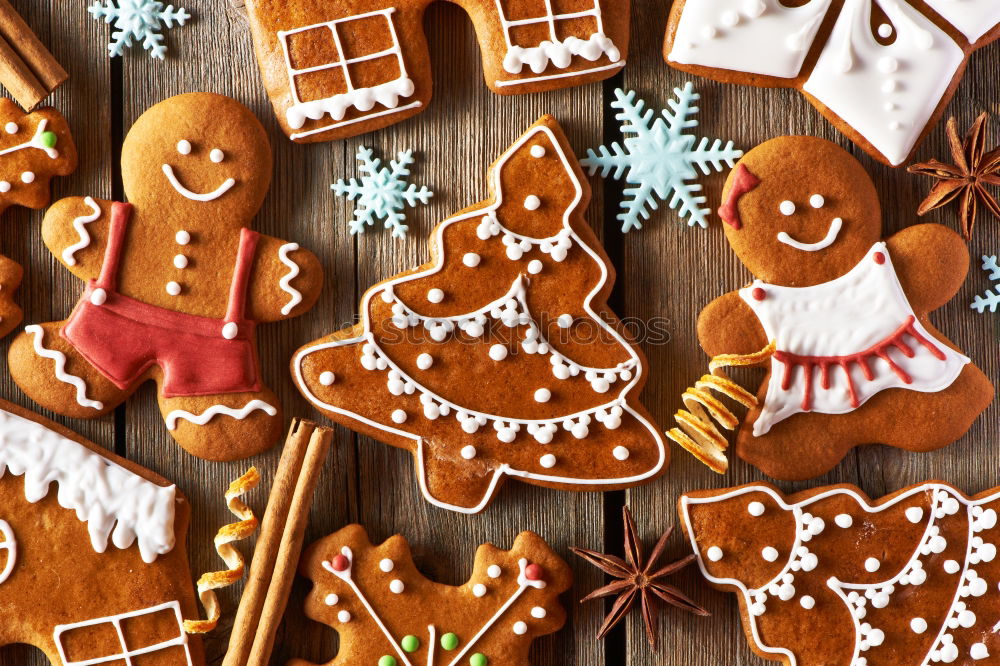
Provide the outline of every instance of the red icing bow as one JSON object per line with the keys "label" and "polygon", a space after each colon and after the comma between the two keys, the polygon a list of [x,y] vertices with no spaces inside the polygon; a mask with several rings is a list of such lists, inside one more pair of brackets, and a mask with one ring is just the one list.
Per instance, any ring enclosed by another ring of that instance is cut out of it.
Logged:
{"label": "red icing bow", "polygon": [[759,185],[760,180],[740,162],[733,172],[732,186],[724,203],[717,211],[721,219],[735,230],[739,230],[742,226],[738,208],[739,198]]}

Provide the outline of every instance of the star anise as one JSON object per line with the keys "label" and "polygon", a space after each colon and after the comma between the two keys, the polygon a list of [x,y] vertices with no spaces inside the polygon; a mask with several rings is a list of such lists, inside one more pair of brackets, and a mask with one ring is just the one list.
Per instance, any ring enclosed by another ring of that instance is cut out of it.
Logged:
{"label": "star anise", "polygon": [[1000,148],[986,153],[986,122],[990,115],[984,111],[977,119],[963,140],[959,139],[956,120],[953,116],[947,123],[947,133],[954,163],[950,165],[934,160],[909,166],[908,172],[930,176],[939,179],[917,211],[920,216],[958,199],[960,207],[960,218],[963,236],[969,241],[975,225],[979,204],[983,205],[1000,220],[1000,205],[991,193],[986,189],[986,185],[1000,185]]}
{"label": "star anise", "polygon": [[598,598],[617,595],[615,602],[598,633],[597,638],[601,639],[628,614],[637,599],[641,599],[642,614],[648,640],[655,650],[657,641],[657,598],[673,606],[700,616],[709,616],[708,611],[698,605],[677,588],[665,583],[663,579],[681,570],[696,559],[694,553],[654,570],[674,527],[669,528],[657,542],[648,560],[644,562],[642,542],[637,537],[635,524],[630,511],[626,506],[623,511],[625,533],[625,559],[612,555],[575,547],[571,551],[618,580],[595,590],[582,599],[581,603]]}

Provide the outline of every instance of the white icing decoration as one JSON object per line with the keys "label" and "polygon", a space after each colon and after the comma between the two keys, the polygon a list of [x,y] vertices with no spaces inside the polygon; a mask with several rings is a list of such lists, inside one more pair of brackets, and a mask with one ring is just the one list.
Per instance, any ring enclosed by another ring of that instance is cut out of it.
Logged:
{"label": "white icing decoration", "polygon": [[302,296],[301,292],[291,286],[291,281],[300,274],[300,268],[294,261],[289,258],[289,254],[298,250],[300,246],[296,243],[285,243],[279,249],[279,259],[289,270],[279,281],[279,287],[284,291],[289,294],[289,300],[281,309],[281,314],[285,316],[289,315],[294,308],[302,301]]}
{"label": "white icing decoration", "polygon": [[555,466],[557,462],[556,456],[552,454],[545,454],[540,458],[539,463],[542,467],[549,469]]}
{"label": "white icing decoration", "polygon": [[[53,640],[57,648],[62,666],[87,666],[106,663],[130,664],[137,663],[133,660],[145,655],[168,650],[176,652],[175,648],[182,648],[187,666],[194,666],[187,636],[183,628],[183,619],[179,603],[177,600],[155,606],[111,616],[97,618],[71,624],[55,625]],[[67,658],[62,641],[63,634],[100,625],[109,625],[107,633],[117,637],[120,652],[106,657],[91,658],[84,661],[71,661]],[[123,625],[126,621],[134,618],[159,614],[165,611],[172,611],[177,625],[177,636],[155,644],[132,648],[128,646]]]}
{"label": "white icing decoration", "polygon": [[95,288],[91,293],[90,300],[93,305],[99,306],[104,305],[107,299],[107,292],[102,288]]}
{"label": "white icing decoration", "polygon": [[33,349],[37,355],[53,360],[55,364],[55,376],[59,381],[74,386],[76,390],[75,398],[79,405],[97,410],[102,410],[104,406],[101,401],[87,399],[87,386],[83,379],[65,371],[67,358],[62,352],[45,348],[42,343],[44,331],[40,325],[30,325],[25,327],[25,333],[33,335]]}
{"label": "white icing decoration", "polygon": [[537,210],[541,206],[541,202],[539,198],[535,195],[528,195],[524,201],[524,208],[530,211]]}
{"label": "white icing decoration", "polygon": [[6,193],[10,191],[12,187],[9,181],[4,180],[0,180],[0,193]]}
{"label": "white icing decoration", "polygon": [[907,508],[904,514],[907,519],[912,523],[918,523],[922,520],[923,516],[923,508],[916,506]]}
{"label": "white icing decoration", "polygon": [[214,163],[220,163],[224,160],[225,156],[224,152],[219,149],[213,149],[210,154],[210,160]]}
{"label": "white icing decoration", "polygon": [[789,216],[793,215],[796,211],[796,205],[791,200],[785,200],[780,203],[779,208],[780,213],[785,216]]}
{"label": "white icing decoration", "polygon": [[[908,336],[905,340],[915,354],[911,359],[895,348],[886,351],[890,358],[911,377],[911,383],[905,383],[882,358],[868,361],[874,377],[868,381],[856,363],[850,365],[850,376],[853,380],[859,405],[884,389],[901,388],[923,392],[937,392],[950,386],[970,360],[936,339],[915,317],[896,274],[885,242],[875,244],[858,264],[846,274],[827,283],[801,288],[767,285],[758,279],[739,293],[759,318],[768,338],[775,341],[779,351],[809,357],[830,357],[849,356],[867,350],[891,337],[913,317],[912,328],[946,357],[943,362],[923,345]],[[752,429],[755,436],[766,434],[774,424],[802,411],[803,398],[806,394],[806,373],[796,367],[789,389],[782,388],[785,366],[772,356],[770,378],[763,408]],[[840,414],[852,411],[847,377],[844,368],[837,366],[829,368],[829,389],[823,388],[817,367],[812,385],[811,412]],[[751,295],[758,288],[766,288],[767,298],[760,302]],[[879,252],[884,258],[882,265],[874,260]]]}
{"label": "white icing decoration", "polygon": [[4,520],[0,520],[0,533],[3,537],[3,541],[0,544],[0,552],[6,552],[6,561],[3,569],[0,573],[0,585],[8,580],[14,568],[17,558],[17,542],[12,529],[8,522]]}
{"label": "white icing decoration", "polygon": [[241,408],[237,409],[220,404],[212,405],[203,412],[197,415],[185,410],[174,410],[167,414],[165,421],[168,430],[175,430],[177,426],[177,421],[181,419],[188,421],[196,425],[202,426],[218,415],[228,416],[242,421],[251,413],[258,410],[264,412],[270,416],[274,416],[278,413],[275,407],[259,399],[252,399]]}
{"label": "white icing decoration", "polygon": [[486,586],[480,583],[473,586],[472,590],[475,597],[480,598],[486,595],[488,591]]}
{"label": "white icing decoration", "polygon": [[547,403],[551,398],[551,390],[544,388],[540,388],[534,392],[534,401],[541,403]]}
{"label": "white icing decoration", "polygon": [[546,151],[545,147],[539,144],[531,146],[530,152],[531,156],[537,158],[545,157]]}
{"label": "white icing decoration", "polygon": [[21,174],[21,178],[22,182],[26,184],[30,184],[34,182],[36,177],[34,173],[30,171],[26,171]]}
{"label": "white icing decoration", "polygon": [[[793,78],[798,75],[830,5],[830,0],[813,0],[799,7],[787,7],[778,0],[701,0],[685,4],[678,25],[668,60],[672,62],[718,68],[784,78]],[[741,12],[747,18],[732,26],[725,26],[720,19],[728,12]],[[720,21],[721,32],[715,28],[716,21]]]}
{"label": "white icing decoration", "polygon": [[803,595],[800,599],[800,604],[804,609],[809,610],[813,609],[815,606],[815,599],[811,596],[807,595]]}
{"label": "white icing decoration", "polygon": [[765,508],[764,504],[758,501],[753,501],[748,504],[748,513],[752,516],[757,517],[761,516],[765,512]]}
{"label": "white icing decoration", "polygon": [[476,267],[481,263],[481,258],[479,254],[470,252],[463,255],[463,262],[465,266],[472,268]]}
{"label": "white icing decoration", "polygon": [[920,617],[914,617],[910,622],[910,627],[913,632],[917,634],[922,634],[928,629],[928,625],[925,619]]}
{"label": "white icing decoration", "polygon": [[189,261],[185,255],[181,254],[174,255],[173,262],[175,268],[179,269],[183,269],[187,268]]}
{"label": "white icing decoration", "polygon": [[495,578],[493,579],[499,578],[502,574],[502,569],[497,565],[490,565],[487,569],[487,575],[491,578]]}
{"label": "white icing decoration", "polygon": [[389,587],[390,591],[395,595],[402,594],[405,590],[405,586],[403,582],[399,579],[395,579],[390,582]]}
{"label": "white icing decoration", "polygon": [[532,608],[530,612],[532,617],[537,619],[541,619],[545,618],[547,614],[546,610],[543,607],[537,606]]}
{"label": "white icing decoration", "polygon": [[463,458],[467,460],[470,460],[476,457],[477,451],[475,447],[471,445],[466,445],[461,449],[460,453]]}
{"label": "white icing decoration", "polygon": [[58,151],[45,145],[41,136],[45,133],[48,121],[47,119],[41,119],[31,140],[5,149],[0,150],[0,156],[7,155],[25,149],[35,149],[43,151],[51,159],[55,159],[59,157]]}
{"label": "white icing decoration", "polygon": [[925,0],[926,4],[956,27],[971,43],[975,43],[988,32],[1000,24],[1000,4],[993,0]]}
{"label": "white icing decoration", "polygon": [[820,194],[812,194],[809,200],[810,206],[816,209],[822,208],[825,204],[825,198]]}
{"label": "white icing decoration", "polygon": [[488,354],[491,359],[498,362],[504,360],[508,354],[507,348],[503,344],[497,343],[490,347]]}
{"label": "white icing decoration", "polygon": [[536,259],[529,262],[527,269],[530,274],[534,275],[540,273],[543,268],[543,263],[539,260]]}
{"label": "white icing decoration", "polygon": [[434,358],[428,353],[421,353],[416,360],[416,364],[419,370],[427,370],[431,368],[433,364]]}
{"label": "white icing decoration", "polygon": [[405,423],[407,419],[407,415],[405,411],[401,409],[396,409],[391,413],[391,418],[394,423],[399,424]]}
{"label": "white icing decoration", "polygon": [[168,181],[177,193],[188,199],[199,202],[210,202],[216,200],[230,190],[236,183],[235,179],[229,177],[213,191],[205,193],[197,193],[188,189],[180,183],[175,174],[171,165],[164,163],[162,166],[162,170]]}
{"label": "white icing decoration", "polygon": [[190,233],[184,230],[178,230],[175,235],[175,242],[180,245],[184,246],[190,243],[191,239]]}
{"label": "white icing decoration", "polygon": [[971,646],[969,654],[972,659],[977,660],[987,659],[990,655],[989,651],[985,644],[981,642],[977,642]]}
{"label": "white icing decoration", "polygon": [[344,610],[339,611],[337,616],[338,620],[342,623],[347,623],[351,621],[352,617],[350,613]]}
{"label": "white icing decoration", "polygon": [[724,554],[721,548],[717,546],[712,546],[706,551],[706,555],[709,560],[713,562],[718,562],[723,558]]}
{"label": "white icing decoration", "polygon": [[[803,89],[832,111],[861,135],[894,166],[901,164],[911,151],[965,58],[963,50],[944,31],[906,2],[899,0],[846,0],[829,39]],[[876,2],[896,28],[895,40],[889,45],[879,44],[872,35],[870,22],[871,2]],[[878,60],[889,57],[895,59],[904,70],[905,84],[901,86],[877,68]],[[885,112],[877,102],[880,98],[897,104],[893,112]],[[891,122],[899,123],[899,129],[890,129]]]}
{"label": "white icing decoration", "polygon": [[8,134],[15,134],[20,130],[16,122],[11,121],[5,125],[5,129]]}
{"label": "white icing decoration", "polygon": [[385,558],[380,561],[379,566],[380,570],[386,573],[390,572],[394,570],[395,566],[394,562],[390,558]]}
{"label": "white icing decoration", "polygon": [[618,445],[612,451],[614,458],[620,461],[626,461],[630,456],[630,451],[626,447]]}
{"label": "white icing decoration", "polygon": [[234,339],[238,334],[239,330],[238,325],[234,322],[227,322],[222,328],[222,336],[226,339]]}
{"label": "white icing decoration", "polygon": [[427,296],[427,300],[432,303],[441,303],[444,298],[444,293],[441,289],[437,288],[433,288],[428,291]]}
{"label": "white icing decoration", "polygon": [[326,596],[324,601],[326,605],[331,607],[337,605],[339,602],[339,598],[337,594],[331,593]]}
{"label": "white icing decoration", "polygon": [[871,573],[878,571],[881,566],[881,562],[877,559],[873,557],[868,557],[864,564],[865,570]]}
{"label": "white icing decoration", "polygon": [[777,234],[777,240],[782,243],[789,246],[802,251],[813,252],[825,249],[831,245],[836,241],[842,226],[843,220],[838,217],[833,219],[824,238],[819,241],[812,243],[807,243],[796,240],[787,233],[782,231]]}
{"label": "white icing decoration", "polygon": [[527,625],[522,621],[518,621],[513,625],[512,630],[514,634],[519,635],[524,635],[527,631]]}
{"label": "white icing decoration", "polygon": [[189,155],[192,150],[192,144],[187,140],[180,140],[177,144],[176,148],[178,153],[181,155]]}
{"label": "white icing decoration", "polygon": [[884,39],[888,39],[893,33],[893,29],[891,25],[886,23],[883,23],[878,26],[877,32],[880,37]]}
{"label": "white icing decoration", "polygon": [[573,319],[572,315],[564,313],[557,318],[557,325],[561,328],[565,329],[571,327],[573,323]]}
{"label": "white icing decoration", "polygon": [[842,513],[835,516],[834,522],[837,526],[845,529],[850,528],[853,524],[853,519],[851,515]]}
{"label": "white icing decoration", "polygon": [[77,217],[73,220],[72,225],[79,237],[79,241],[65,248],[62,254],[63,261],[68,265],[73,266],[77,264],[75,253],[89,246],[91,242],[91,238],[84,225],[95,222],[101,215],[101,209],[92,197],[86,197],[84,200],[85,204],[92,210],[92,214]]}
{"label": "white icing decoration", "polygon": [[773,546],[768,546],[763,548],[761,552],[761,556],[765,561],[770,562],[775,562],[779,556],[778,552]]}
{"label": "white icing decoration", "polygon": [[[386,8],[288,30],[278,30],[277,34],[282,46],[292,103],[286,111],[286,123],[293,129],[302,129],[307,119],[320,120],[328,114],[334,123],[308,131],[293,133],[289,136],[294,140],[346,125],[419,107],[420,100],[400,107],[400,99],[412,96],[415,90],[414,82],[408,76],[392,16],[396,8]],[[385,19],[391,41],[389,48],[349,58],[345,54],[339,35],[340,25],[356,21],[364,21],[373,17],[381,17]],[[288,42],[290,36],[319,29],[331,36],[336,50],[335,60],[303,69],[294,68]],[[296,81],[297,76],[332,69],[343,75],[347,90],[326,98],[304,102],[300,98]],[[356,87],[351,75],[352,64],[394,56],[399,70],[399,77],[368,87]],[[364,114],[357,118],[344,120],[346,112],[352,108]],[[370,113],[376,104],[382,105],[385,109]]]}
{"label": "white icing decoration", "polygon": [[168,294],[172,296],[176,296],[180,294],[182,290],[181,286],[178,282],[174,281],[170,281],[166,284],[165,289]]}

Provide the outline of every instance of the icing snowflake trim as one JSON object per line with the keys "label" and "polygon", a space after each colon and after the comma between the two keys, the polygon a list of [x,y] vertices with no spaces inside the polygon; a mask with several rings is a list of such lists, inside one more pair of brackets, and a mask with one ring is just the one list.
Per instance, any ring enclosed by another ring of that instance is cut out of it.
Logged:
{"label": "icing snowflake trim", "polygon": [[426,186],[418,187],[408,182],[405,177],[411,175],[408,167],[415,162],[411,150],[398,153],[396,160],[390,160],[390,167],[383,167],[380,159],[373,157],[373,150],[361,145],[355,158],[360,162],[358,169],[362,175],[360,179],[339,180],[330,187],[336,194],[357,202],[353,219],[348,223],[351,235],[364,233],[366,226],[374,226],[375,220],[383,220],[385,228],[391,229],[392,237],[401,238],[408,232],[404,212],[405,208],[428,203],[433,194]]}
{"label": "icing snowflake trim", "polygon": [[[984,293],[976,296],[970,306],[973,309],[982,314],[988,308],[991,313],[995,313],[1000,302],[1000,294],[991,289],[986,289]],[[994,282],[1000,282],[1000,265],[998,265],[997,256],[983,256],[982,270],[989,271],[988,278]]]}
{"label": "icing snowflake trim", "polygon": [[117,7],[114,0],[105,0],[104,4],[97,0],[88,10],[92,16],[113,25],[112,42],[108,47],[109,55],[113,57],[122,55],[125,49],[131,47],[134,40],[138,41],[154,58],[164,59],[166,50],[160,28],[173,28],[175,23],[182,27],[191,16],[184,8],[174,9],[173,5],[166,5],[158,0],[117,0]]}

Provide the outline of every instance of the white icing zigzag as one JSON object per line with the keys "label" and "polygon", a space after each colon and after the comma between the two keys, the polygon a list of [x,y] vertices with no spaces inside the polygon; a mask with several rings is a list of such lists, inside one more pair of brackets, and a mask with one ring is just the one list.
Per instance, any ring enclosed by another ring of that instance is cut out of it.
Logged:
{"label": "white icing zigzag", "polygon": [[288,315],[302,300],[301,292],[291,286],[290,283],[300,272],[299,266],[287,256],[292,252],[297,251],[300,246],[296,243],[285,243],[279,250],[279,260],[289,268],[289,272],[279,280],[279,285],[281,289],[290,295],[290,300],[281,308],[281,315]]}
{"label": "white icing zigzag", "polygon": [[219,404],[213,405],[200,414],[194,414],[185,410],[175,410],[170,412],[165,419],[167,427],[171,431],[176,429],[178,420],[183,419],[200,426],[204,425],[217,415],[229,416],[239,420],[245,419],[251,412],[258,410],[263,411],[272,417],[278,413],[275,407],[259,399],[254,399],[245,404],[242,408],[238,409]]}
{"label": "white icing zigzag", "polygon": [[78,518],[87,523],[92,545],[96,552],[104,553],[109,540],[119,549],[127,549],[137,541],[143,561],[151,564],[157,556],[170,552],[174,545],[175,486],[161,487],[140,477],[87,448],[31,420],[0,410],[0,478],[7,471],[16,476],[23,476],[25,498],[32,503],[38,502],[48,494],[52,481],[58,484],[57,500],[62,508],[74,510]]}
{"label": "white icing zigzag", "polygon": [[92,197],[86,197],[84,201],[86,205],[92,209],[92,214],[78,217],[73,220],[72,224],[79,236],[79,241],[65,249],[62,254],[62,258],[67,265],[74,266],[77,262],[75,256],[76,252],[89,246],[91,242],[91,238],[84,225],[95,222],[101,215],[101,210]]}
{"label": "white icing zigzag", "polygon": [[76,388],[76,401],[82,406],[98,410],[102,410],[104,406],[101,401],[88,399],[86,395],[87,386],[83,379],[65,371],[66,357],[62,352],[47,349],[41,344],[44,336],[44,329],[38,325],[30,325],[25,327],[25,332],[34,335],[33,342],[35,353],[44,358],[52,359],[55,363],[55,375],[57,379]]}

